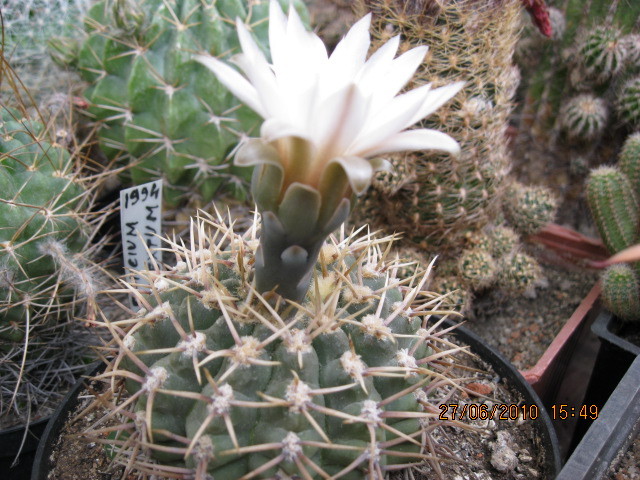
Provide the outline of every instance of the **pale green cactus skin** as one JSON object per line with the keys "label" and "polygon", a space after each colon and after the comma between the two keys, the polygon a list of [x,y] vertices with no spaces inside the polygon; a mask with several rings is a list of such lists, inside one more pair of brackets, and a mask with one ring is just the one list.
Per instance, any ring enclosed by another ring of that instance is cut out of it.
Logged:
{"label": "pale green cactus skin", "polygon": [[[179,262],[171,269],[144,273],[152,285],[150,293],[135,293],[143,308],[129,319],[111,324],[120,348],[106,376],[125,381],[130,398],[124,400],[133,416],[114,443],[129,449],[147,451],[158,463],[156,473],[169,467],[222,480],[245,478],[272,478],[281,474],[351,479],[380,478],[394,465],[405,465],[421,458],[420,434],[425,413],[419,390],[433,378],[427,362],[432,351],[427,344],[423,321],[408,312],[428,277],[419,273],[401,283],[394,275],[396,264],[385,259],[386,241],[370,237],[333,239],[322,247],[310,291],[301,306],[271,305],[252,288],[255,230],[241,237],[210,219],[198,219],[191,249],[169,242]],[[222,237],[228,240],[226,247],[220,247]]]}
{"label": "pale green cactus skin", "polygon": [[[109,158],[124,157],[131,163],[131,178],[135,185],[163,177],[165,181],[165,200],[173,206],[199,195],[207,203],[221,188],[243,199],[251,172],[231,165],[233,149],[243,137],[258,135],[261,118],[243,105],[200,64],[193,60],[194,54],[209,54],[225,59],[240,51],[235,25],[236,16],[248,24],[258,43],[267,55],[268,33],[268,1],[214,0],[145,0],[141,1],[101,0],[93,6],[84,21],[88,36],[80,51],[77,64],[82,76],[91,84],[85,94],[90,103],[89,113],[101,126],[99,133],[100,145]],[[307,19],[304,3],[298,0],[292,2],[303,19]],[[289,0],[282,0],[283,7],[288,8]]]}

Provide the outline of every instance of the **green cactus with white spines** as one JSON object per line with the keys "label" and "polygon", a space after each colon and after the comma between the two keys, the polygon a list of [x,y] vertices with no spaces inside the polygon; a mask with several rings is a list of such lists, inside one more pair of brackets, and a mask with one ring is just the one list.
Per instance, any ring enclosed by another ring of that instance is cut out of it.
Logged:
{"label": "green cactus with white spines", "polygon": [[[110,159],[121,156],[129,161],[132,181],[137,184],[161,178],[165,181],[165,200],[172,206],[198,195],[207,203],[220,188],[244,198],[250,171],[230,165],[229,158],[238,142],[246,136],[259,133],[260,118],[240,102],[214,78],[209,78],[203,66],[193,60],[194,54],[209,54],[226,58],[239,51],[239,42],[234,28],[236,16],[247,23],[261,46],[266,50],[268,21],[268,2],[264,0],[247,2],[238,0],[148,0],[140,1],[102,0],[94,5],[84,21],[88,36],[80,51],[77,65],[84,78],[91,84],[85,94],[90,103],[89,113],[101,126],[99,133],[100,145]],[[295,1],[294,5],[304,16],[305,8],[301,1]]]}
{"label": "green cactus with white spines", "polygon": [[1,106],[0,118],[0,382],[4,387],[0,395],[0,415],[12,411],[27,418],[29,409],[35,411],[49,400],[59,397],[65,385],[69,386],[75,381],[74,376],[85,370],[85,359],[91,356],[85,344],[80,344],[81,331],[73,325],[74,316],[86,302],[87,315],[94,311],[97,294],[102,284],[102,273],[90,260],[100,248],[98,241],[92,244],[89,208],[92,194],[80,182],[74,172],[74,159],[62,146],[49,141],[43,124],[26,118],[22,112]]}
{"label": "green cactus with white spines", "polygon": [[112,443],[119,445],[123,461],[140,448],[159,463],[149,467],[158,475],[178,472],[203,478],[208,474],[218,479],[269,478],[280,475],[301,475],[310,478],[383,478],[386,471],[418,461],[426,455],[420,439],[429,416],[421,389],[440,374],[429,369],[429,359],[438,340],[425,330],[426,323],[412,312],[430,316],[429,298],[422,290],[428,275],[419,271],[405,281],[394,278],[399,262],[387,259],[389,238],[377,239],[369,235],[334,238],[322,247],[308,296],[299,304],[270,304],[253,289],[255,229],[241,237],[209,218],[199,218],[194,226],[191,247],[168,242],[178,261],[172,268],[144,273],[152,287],[149,292],[135,291],[141,310],[126,319],[110,324],[120,349],[104,377],[125,382],[130,396],[113,406],[131,418],[118,428],[121,432]]}
{"label": "green cactus with white spines", "polygon": [[621,122],[632,128],[640,127],[640,76],[636,76],[629,79],[623,84],[617,97],[615,106],[617,114]]}
{"label": "green cactus with white spines", "polygon": [[617,166],[626,176],[630,182],[632,189],[636,192],[640,192],[640,131],[627,137],[619,155]]}
{"label": "green cactus with white spines", "polygon": [[590,94],[581,94],[569,100],[563,104],[560,110],[558,120],[559,126],[567,135],[571,139],[579,141],[592,141],[598,139],[604,131],[609,119],[609,109],[606,102],[602,99]]}
{"label": "green cactus with white spines", "polygon": [[502,259],[498,263],[499,273],[497,283],[500,288],[507,292],[516,293],[522,293],[532,288],[541,277],[541,268],[537,261],[529,255],[519,252],[515,252]]}
{"label": "green cactus with white spines", "polygon": [[612,26],[598,26],[588,33],[578,47],[578,54],[582,61],[583,69],[587,76],[598,83],[604,83],[622,71],[627,60],[627,49],[620,30]]}

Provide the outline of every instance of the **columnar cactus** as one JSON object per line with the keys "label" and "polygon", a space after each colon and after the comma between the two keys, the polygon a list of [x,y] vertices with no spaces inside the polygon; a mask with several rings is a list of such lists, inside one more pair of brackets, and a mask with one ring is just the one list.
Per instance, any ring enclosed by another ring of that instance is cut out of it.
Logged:
{"label": "columnar cactus", "polygon": [[0,118],[0,233],[0,351],[3,355],[0,364],[0,381],[5,387],[1,391],[0,414],[14,408],[22,414],[28,403],[37,404],[61,386],[49,378],[45,383],[42,377],[57,372],[73,383],[72,372],[83,368],[82,358],[70,359],[78,350],[69,324],[82,301],[89,301],[89,309],[95,309],[95,298],[99,289],[97,267],[89,261],[99,244],[91,245],[91,227],[86,210],[90,203],[91,193],[84,188],[74,173],[74,160],[64,148],[48,141],[43,124],[26,118],[21,111],[1,107]]}
{"label": "columnar cactus", "polygon": [[436,353],[437,338],[425,328],[431,299],[422,291],[429,274],[417,270],[410,279],[399,281],[394,275],[400,261],[388,259],[389,239],[376,239],[370,235],[333,238],[322,247],[309,294],[301,304],[271,306],[253,287],[253,259],[257,245],[254,229],[241,237],[209,216],[193,223],[191,247],[168,242],[177,259],[174,267],[144,273],[151,286],[147,293],[135,292],[141,309],[126,319],[110,324],[120,349],[105,377],[125,381],[129,395],[113,406],[128,417],[112,442],[119,447],[121,461],[136,464],[135,451],[146,451],[157,465],[145,464],[152,472],[163,476],[176,473],[221,479],[273,478],[283,474],[310,478],[381,479],[389,471],[428,456],[421,439],[433,414],[422,389],[441,376],[428,362],[448,353]]}
{"label": "columnar cactus", "polygon": [[512,108],[511,99],[520,78],[511,61],[516,39],[521,6],[518,1],[503,1],[483,0],[464,2],[411,2],[410,8],[402,2],[386,2],[374,0],[360,0],[355,8],[372,10],[374,14],[373,33],[379,43],[398,33],[402,35],[404,48],[417,44],[429,45],[432,50],[413,79],[415,85],[447,83],[454,79],[465,81],[465,87],[452,104],[441,112],[427,124],[446,131],[460,141],[461,153],[458,158],[430,152],[396,156],[389,158],[397,171],[390,175],[385,171],[377,177],[369,194],[361,204],[358,219],[361,223],[370,222],[381,228],[404,233],[409,240],[423,248],[458,249],[467,232],[479,230],[493,218],[499,206],[509,168],[509,158],[505,133],[508,116]]}
{"label": "columnar cactus", "polygon": [[[240,197],[246,196],[246,184],[251,171],[233,166],[229,159],[239,141],[249,135],[258,133],[261,118],[239,102],[216,78],[207,78],[204,67],[193,60],[194,54],[211,54],[225,59],[239,51],[239,41],[233,27],[236,17],[247,23],[263,51],[267,48],[268,1],[206,0],[146,0],[137,2],[129,0],[101,0],[92,7],[84,21],[88,36],[80,49],[77,65],[83,78],[91,83],[85,94],[90,103],[89,113],[93,119],[100,122],[100,145],[109,158],[127,159],[131,165],[130,173],[132,181],[137,184],[160,178],[165,180],[165,200],[172,206],[198,195],[207,203],[221,188]],[[304,17],[305,9],[301,0],[293,2]],[[289,0],[282,0],[282,5],[289,5]]]}
{"label": "columnar cactus", "polygon": [[[639,134],[634,134],[627,139],[621,153],[618,166],[606,166],[592,170],[586,185],[587,197],[592,214],[605,246],[613,254],[639,243],[640,239],[638,227],[640,220],[639,191],[638,178],[640,174],[640,150],[638,146]],[[640,300],[637,275],[640,271],[640,267],[637,263],[632,265],[614,265],[606,268],[602,276],[603,290],[602,295],[603,303],[613,312],[624,320],[640,320],[639,308]]]}

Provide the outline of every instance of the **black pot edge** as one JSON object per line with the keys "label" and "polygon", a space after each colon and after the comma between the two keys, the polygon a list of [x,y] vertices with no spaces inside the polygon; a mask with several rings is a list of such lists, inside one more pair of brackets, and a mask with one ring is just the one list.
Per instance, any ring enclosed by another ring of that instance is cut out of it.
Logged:
{"label": "black pot edge", "polygon": [[640,355],[640,347],[626,340],[612,332],[612,325],[616,318],[612,313],[607,310],[603,309],[594,322],[592,326],[592,332],[602,340],[618,348],[627,352],[633,356],[637,356]]}
{"label": "black pot edge", "polygon": [[[479,336],[464,326],[459,326],[451,332],[463,342],[470,346],[471,350],[492,366],[498,375],[511,380],[512,386],[519,386],[525,401],[530,405],[534,404],[538,406],[539,419],[543,423],[539,430],[543,438],[543,445],[550,445],[552,458],[546,458],[547,471],[554,473],[550,478],[554,478],[561,470],[562,465],[559,442],[552,421],[541,400],[533,388],[513,365],[501,354],[497,350],[490,346]],[[450,326],[457,325],[457,321],[447,318],[443,324]]]}
{"label": "black pot edge", "polygon": [[555,480],[590,480],[599,478],[604,475],[619,451],[626,447],[640,429],[640,355],[634,361],[608,400],[598,416],[580,442]]}
{"label": "black pot edge", "polygon": [[47,423],[37,448],[33,464],[31,475],[31,480],[46,480],[51,466],[50,464],[52,451],[55,445],[54,439],[58,434],[63,425],[67,421],[68,413],[74,410],[79,402],[78,393],[85,385],[88,378],[92,377],[105,367],[102,362],[98,361],[91,364],[87,369],[87,373],[80,378],[68,392]]}
{"label": "black pot edge", "polygon": [[[39,442],[32,437],[34,436],[39,439],[42,435],[51,416],[46,416],[30,423],[27,425],[19,425],[5,429],[0,431],[0,459],[4,460],[20,455],[35,451]],[[26,429],[28,429],[27,437],[21,450],[20,447]]]}

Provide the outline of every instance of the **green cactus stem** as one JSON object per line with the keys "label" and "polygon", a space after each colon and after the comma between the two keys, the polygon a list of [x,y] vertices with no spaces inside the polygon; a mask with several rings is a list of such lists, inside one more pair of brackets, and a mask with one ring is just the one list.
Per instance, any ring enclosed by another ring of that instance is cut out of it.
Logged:
{"label": "green cactus stem", "polygon": [[603,273],[602,277],[602,299],[604,304],[609,310],[622,319],[626,321],[636,321],[640,320],[640,287],[637,276],[633,269],[628,264],[619,264],[608,267]]}
{"label": "green cactus stem", "polygon": [[636,243],[638,239],[638,201],[628,178],[616,167],[603,166],[593,170],[586,183],[586,192],[588,204],[603,241],[610,253],[615,253]]}

